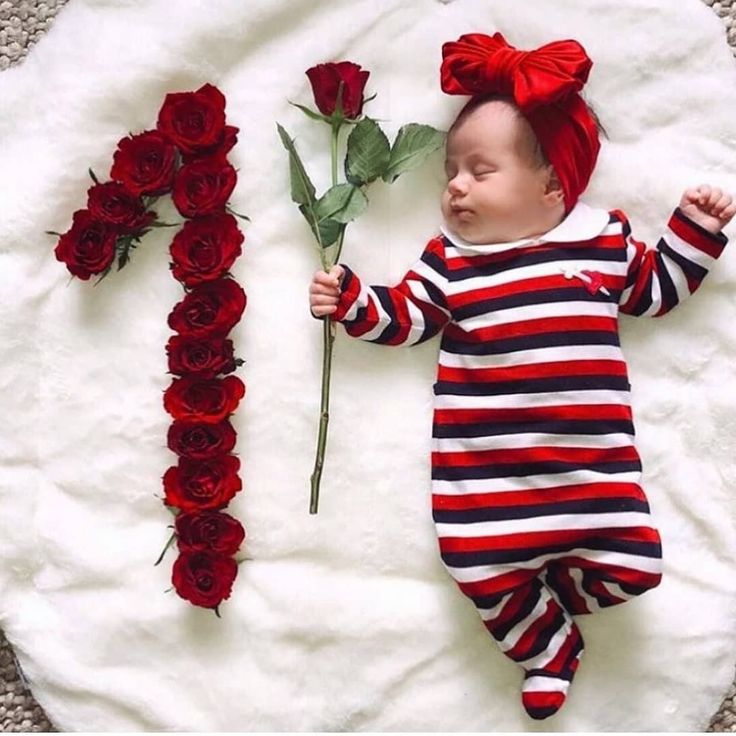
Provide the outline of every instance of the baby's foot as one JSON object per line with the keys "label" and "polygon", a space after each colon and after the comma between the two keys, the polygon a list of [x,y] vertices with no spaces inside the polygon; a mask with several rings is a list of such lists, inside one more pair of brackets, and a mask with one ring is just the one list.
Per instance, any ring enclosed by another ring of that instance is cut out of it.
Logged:
{"label": "baby's foot", "polygon": [[557,673],[542,669],[535,669],[527,671],[522,690],[522,704],[530,717],[537,720],[545,719],[555,714],[564,704],[572,679],[578,666],[581,650],[573,660],[562,671]]}

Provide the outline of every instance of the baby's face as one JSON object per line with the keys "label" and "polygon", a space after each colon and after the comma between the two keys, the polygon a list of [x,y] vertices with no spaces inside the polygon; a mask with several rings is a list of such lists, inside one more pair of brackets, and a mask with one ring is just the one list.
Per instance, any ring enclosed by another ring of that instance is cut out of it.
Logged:
{"label": "baby's face", "polygon": [[557,200],[556,204],[545,194],[550,175],[549,167],[538,168],[519,149],[520,126],[529,124],[517,118],[505,102],[493,101],[482,104],[472,111],[451,131],[446,143],[446,170],[448,182],[442,197],[442,212],[447,226],[464,240],[475,244],[508,242],[545,233],[562,219],[564,204]]}

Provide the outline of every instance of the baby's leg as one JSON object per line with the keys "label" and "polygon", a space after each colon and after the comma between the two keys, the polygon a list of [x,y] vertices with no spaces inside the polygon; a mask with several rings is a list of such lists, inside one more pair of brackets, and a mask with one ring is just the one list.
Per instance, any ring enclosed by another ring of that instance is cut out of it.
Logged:
{"label": "baby's leg", "polygon": [[661,559],[647,558],[644,570],[620,564],[608,564],[603,561],[607,555],[588,552],[585,557],[564,557],[549,563],[543,579],[545,583],[553,592],[559,601],[573,615],[589,613],[624,602],[657,586],[661,579]]}
{"label": "baby's leg", "polygon": [[563,704],[583,650],[583,641],[578,628],[567,611],[562,608],[537,576],[512,591],[492,596],[472,596],[486,627],[496,640],[504,653],[522,666],[526,673],[522,693],[523,706],[532,718],[543,719],[553,715]]}
{"label": "baby's leg", "polygon": [[[591,516],[591,527],[584,537],[576,537],[570,547],[548,562],[543,579],[564,607],[573,615],[589,613],[624,602],[658,585],[661,579],[662,552],[660,535],[655,527],[638,519],[636,526],[605,526],[605,515]],[[636,486],[640,501],[646,503],[646,498],[642,489]]]}

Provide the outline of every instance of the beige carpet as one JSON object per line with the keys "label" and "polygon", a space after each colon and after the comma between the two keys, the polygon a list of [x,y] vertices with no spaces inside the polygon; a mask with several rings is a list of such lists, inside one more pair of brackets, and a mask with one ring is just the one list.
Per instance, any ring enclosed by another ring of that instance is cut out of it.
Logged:
{"label": "beige carpet", "polygon": [[[51,25],[54,17],[69,0],[46,0],[42,2],[27,0],[0,0],[0,71],[20,63]],[[12,649],[0,631],[0,729],[4,732],[47,732],[55,730],[33,697],[17,665]],[[713,716],[708,732],[736,732],[736,681],[730,688],[718,713]],[[728,42],[736,57],[736,0],[703,0],[721,18],[728,30]]]}

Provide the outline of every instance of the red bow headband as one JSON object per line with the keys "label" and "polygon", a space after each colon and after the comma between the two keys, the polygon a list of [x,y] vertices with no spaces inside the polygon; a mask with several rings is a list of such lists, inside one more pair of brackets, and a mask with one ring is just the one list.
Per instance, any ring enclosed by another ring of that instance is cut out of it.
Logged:
{"label": "red bow headband", "polygon": [[476,96],[491,93],[512,97],[530,124],[544,152],[558,175],[564,192],[566,213],[572,209],[591,177],[600,147],[596,122],[579,93],[587,80],[592,64],[582,46],[574,40],[555,41],[532,51],[521,51],[508,44],[499,32],[492,37],[482,34],[465,34],[456,41],[442,44],[441,86],[445,93]]}

